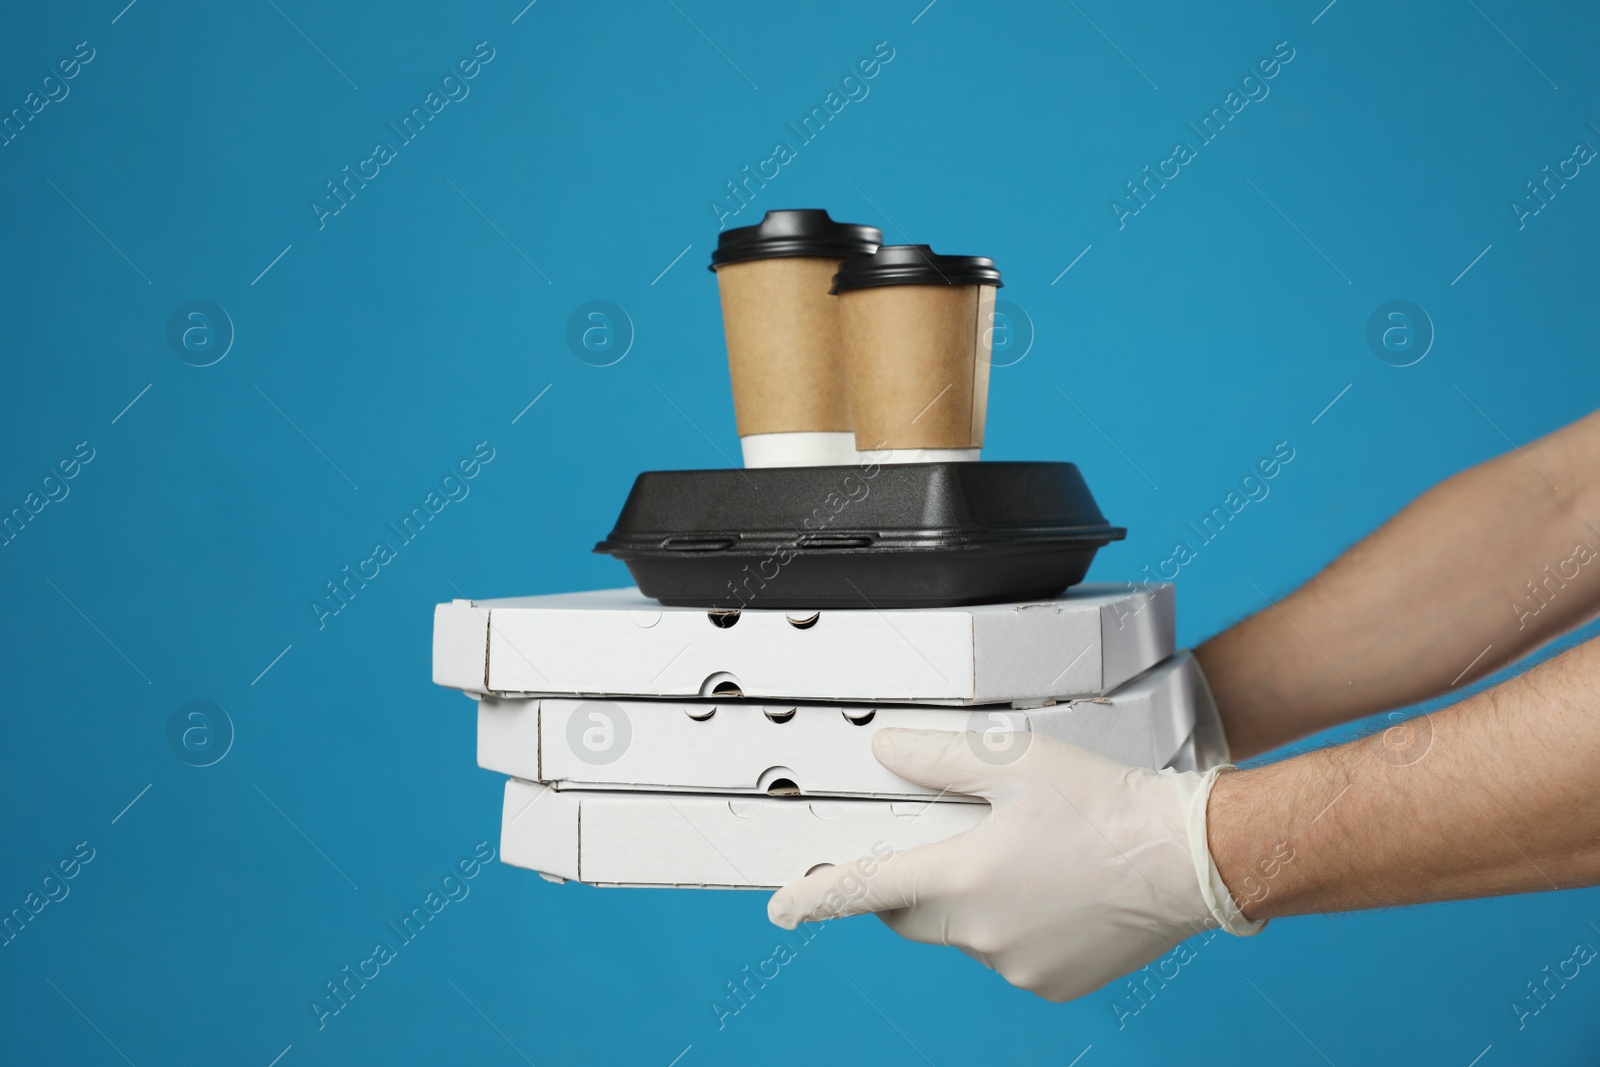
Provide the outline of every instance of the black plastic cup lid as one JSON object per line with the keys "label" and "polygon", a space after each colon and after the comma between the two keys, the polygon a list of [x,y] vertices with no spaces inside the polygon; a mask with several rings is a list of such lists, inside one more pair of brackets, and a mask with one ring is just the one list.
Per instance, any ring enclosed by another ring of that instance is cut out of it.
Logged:
{"label": "black plastic cup lid", "polygon": [[1001,275],[992,259],[986,257],[941,255],[933,252],[929,245],[893,245],[879,247],[875,253],[843,262],[835,275],[832,294],[877,287],[908,285],[986,285],[1002,287]]}
{"label": "black plastic cup lid", "polygon": [[870,255],[882,243],[882,232],[876,227],[833,221],[826,210],[816,209],[769,210],[760,224],[727,230],[721,234],[711,258],[710,271],[729,264],[770,258],[803,257],[846,259]]}

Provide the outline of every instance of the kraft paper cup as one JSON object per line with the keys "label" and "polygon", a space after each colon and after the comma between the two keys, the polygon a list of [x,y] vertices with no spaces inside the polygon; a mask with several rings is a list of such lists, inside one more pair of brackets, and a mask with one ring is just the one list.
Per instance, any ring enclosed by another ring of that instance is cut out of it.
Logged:
{"label": "kraft paper cup", "polygon": [[841,432],[819,432],[797,431],[747,435],[740,437],[744,466],[749,467],[778,467],[843,465],[854,464],[858,458],[853,431]]}
{"label": "kraft paper cup", "polygon": [[924,462],[977,460],[984,437],[995,293],[1002,284],[1000,273],[988,257],[940,256],[924,245],[883,246],[875,254],[844,262],[834,278],[857,450],[881,462]]}
{"label": "kraft paper cup", "polygon": [[769,211],[760,225],[724,231],[710,263],[719,284],[737,426],[747,466],[792,466],[854,463],[855,439],[839,332],[837,300],[829,293],[834,273],[849,259],[871,253],[882,239],[877,228],[835,222],[822,210]]}

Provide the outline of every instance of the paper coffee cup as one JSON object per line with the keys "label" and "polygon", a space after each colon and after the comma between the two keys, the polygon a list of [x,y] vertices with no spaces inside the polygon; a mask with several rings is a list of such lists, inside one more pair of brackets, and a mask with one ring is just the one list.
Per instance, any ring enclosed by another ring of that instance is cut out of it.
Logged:
{"label": "paper coffee cup", "polygon": [[857,449],[891,463],[977,459],[984,437],[995,293],[1002,284],[1000,273],[988,257],[940,256],[924,245],[883,246],[875,254],[844,262],[834,278]]}
{"label": "paper coffee cup", "polygon": [[788,466],[854,462],[851,411],[839,333],[838,304],[830,292],[833,276],[844,261],[872,253],[881,241],[881,232],[873,227],[834,222],[823,210],[769,211],[759,225],[724,231],[712,256],[711,269],[716,273],[720,292],[737,426],[748,466]]}
{"label": "paper coffee cup", "polygon": [[781,467],[846,465],[858,462],[854,432],[811,432],[800,431],[745,435],[740,438],[745,467]]}

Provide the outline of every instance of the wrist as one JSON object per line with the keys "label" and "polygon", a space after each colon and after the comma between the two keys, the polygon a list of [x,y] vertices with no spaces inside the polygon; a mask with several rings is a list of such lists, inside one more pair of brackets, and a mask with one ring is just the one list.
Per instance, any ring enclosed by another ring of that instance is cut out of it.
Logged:
{"label": "wrist", "polygon": [[1210,810],[1214,793],[1228,778],[1233,777],[1231,765],[1213,769],[1201,778],[1197,793],[1188,813],[1190,846],[1201,897],[1212,921],[1229,933],[1239,936],[1251,936],[1264,927],[1266,921],[1245,913],[1237,896],[1223,878],[1215,860],[1210,839]]}
{"label": "wrist", "polygon": [[1301,911],[1294,903],[1305,887],[1303,865],[1297,865],[1297,844],[1283,831],[1289,821],[1283,817],[1281,784],[1273,782],[1280,764],[1220,774],[1213,786],[1206,812],[1207,842],[1212,866],[1232,905],[1246,921],[1263,922],[1271,918]]}

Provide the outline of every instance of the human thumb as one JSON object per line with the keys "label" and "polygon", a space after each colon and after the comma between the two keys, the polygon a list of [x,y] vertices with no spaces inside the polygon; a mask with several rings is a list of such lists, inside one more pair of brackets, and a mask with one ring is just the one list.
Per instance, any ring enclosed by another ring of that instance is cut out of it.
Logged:
{"label": "human thumb", "polygon": [[908,781],[933,789],[994,799],[1010,792],[1011,775],[1004,760],[988,758],[980,734],[944,731],[885,728],[873,735],[873,755],[885,768]]}

